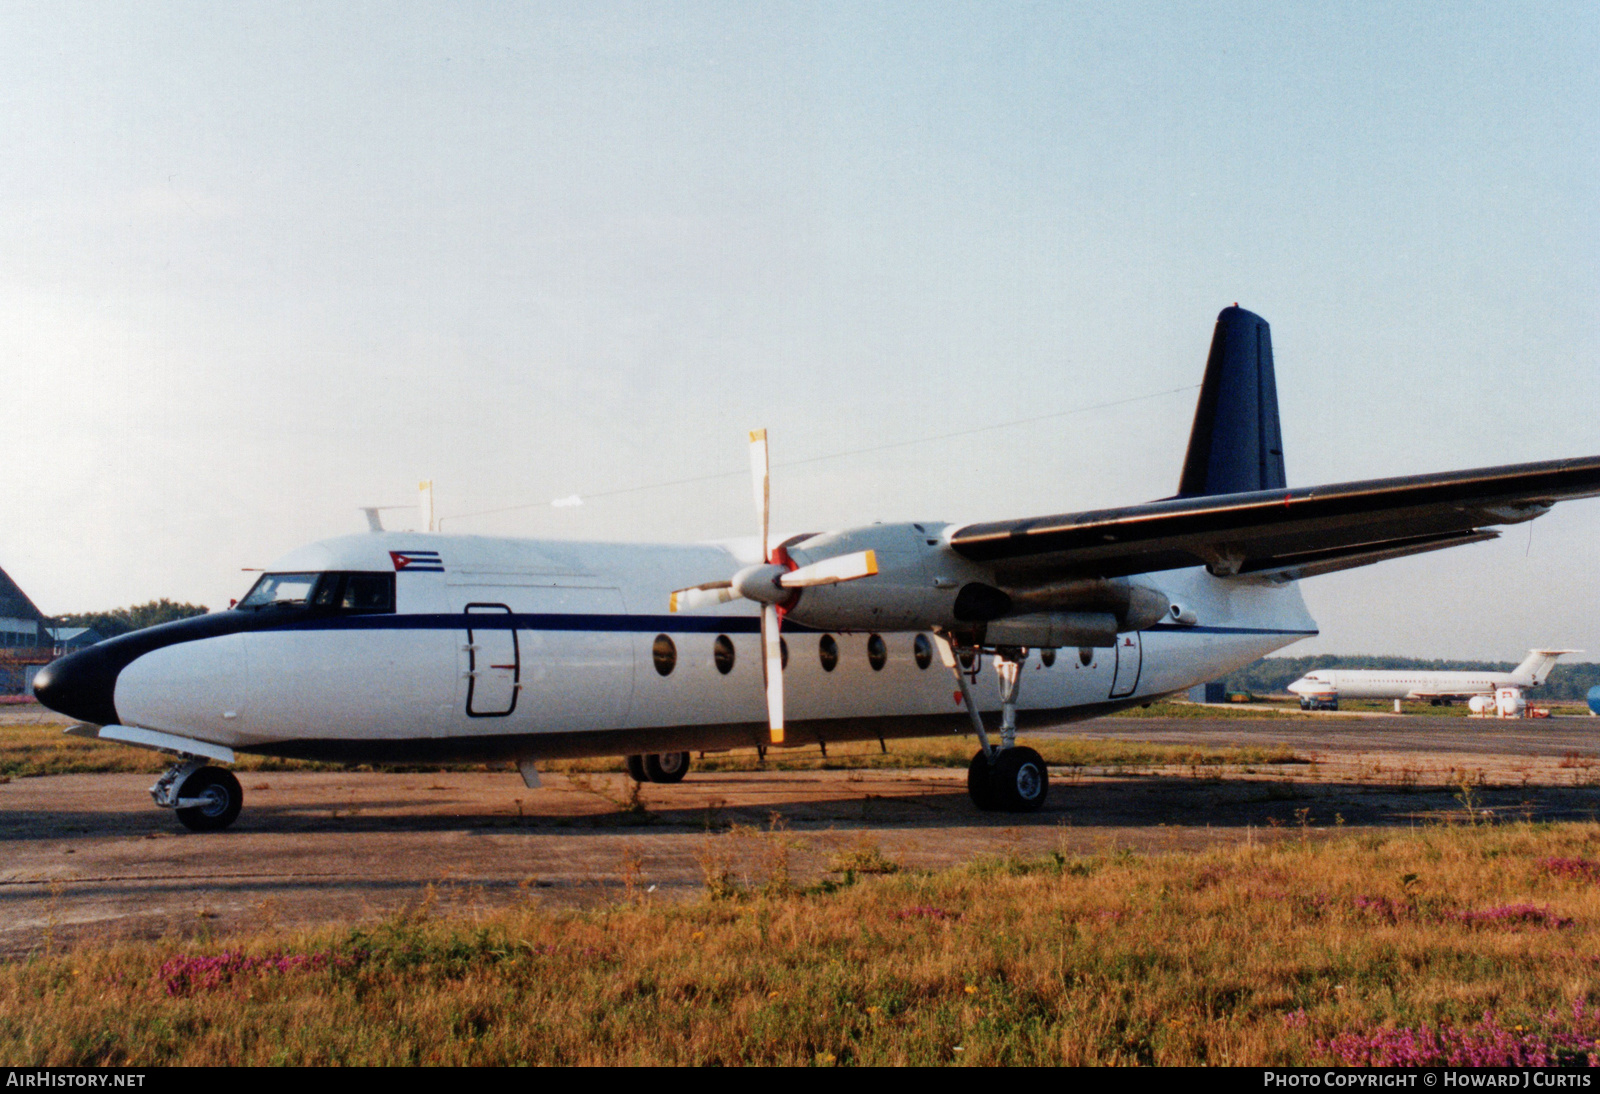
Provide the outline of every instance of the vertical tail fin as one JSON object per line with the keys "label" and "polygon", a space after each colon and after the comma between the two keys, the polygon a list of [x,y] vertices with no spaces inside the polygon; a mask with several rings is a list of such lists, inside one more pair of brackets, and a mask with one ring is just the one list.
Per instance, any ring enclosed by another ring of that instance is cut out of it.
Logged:
{"label": "vertical tail fin", "polygon": [[1260,317],[1235,305],[1223,310],[1218,316],[1177,497],[1204,496],[1284,488],[1286,484],[1269,324]]}
{"label": "vertical tail fin", "polygon": [[1526,659],[1514,670],[1512,675],[1526,686],[1538,686],[1542,685],[1559,657],[1565,654],[1584,652],[1580,650],[1554,649],[1531,649]]}

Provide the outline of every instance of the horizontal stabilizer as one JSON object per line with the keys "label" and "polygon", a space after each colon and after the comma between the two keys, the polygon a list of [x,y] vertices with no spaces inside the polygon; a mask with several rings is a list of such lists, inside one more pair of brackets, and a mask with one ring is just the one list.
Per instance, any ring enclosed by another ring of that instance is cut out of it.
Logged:
{"label": "horizontal stabilizer", "polygon": [[1542,685],[1559,658],[1566,654],[1583,652],[1582,650],[1566,649],[1531,649],[1527,657],[1512,673],[1515,678],[1526,682],[1526,686],[1538,686]]}

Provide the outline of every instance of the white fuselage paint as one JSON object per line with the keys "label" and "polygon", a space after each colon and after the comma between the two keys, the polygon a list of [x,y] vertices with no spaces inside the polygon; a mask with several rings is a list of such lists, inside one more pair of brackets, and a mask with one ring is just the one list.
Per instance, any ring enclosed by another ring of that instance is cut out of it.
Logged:
{"label": "white fuselage paint", "polygon": [[1532,680],[1507,673],[1452,671],[1424,672],[1397,670],[1319,670],[1291,683],[1286,690],[1306,698],[1397,699],[1465,698],[1477,695],[1493,695],[1500,687],[1522,688],[1532,686]]}
{"label": "white fuselage paint", "polygon": [[[666,611],[670,591],[721,578],[754,561],[750,543],[655,546],[384,533],[332,539],[297,550],[271,567],[271,572],[392,570],[391,551],[438,550],[444,572],[397,572],[395,614],[357,617],[354,625],[255,631],[181,643],[148,652],[122,669],[114,692],[117,710],[124,723],[247,750],[308,739],[372,743],[371,759],[382,760],[384,741],[567,733],[764,723],[765,709],[757,606],[746,600],[673,616]],[[1162,572],[1147,579],[1195,613],[1196,625],[1166,624],[1118,638],[1118,649],[1061,650],[1052,667],[1030,653],[1018,706],[1022,710],[1090,714],[1116,702],[1146,701],[1217,677],[1316,631],[1296,587],[1217,577],[1194,569]],[[838,665],[825,672],[819,654],[820,632],[787,630],[786,706],[790,723],[961,713],[953,680],[936,656],[925,669],[916,663],[914,632],[883,632],[888,661],[878,670],[868,662],[869,633],[836,633]],[[995,672],[985,664],[973,689],[983,710],[1000,707]],[[657,672],[651,646],[661,633],[673,640],[677,662],[668,676]],[[719,672],[712,646],[725,633],[736,653],[731,672]],[[474,624],[507,611],[516,617],[516,629],[490,634]]]}

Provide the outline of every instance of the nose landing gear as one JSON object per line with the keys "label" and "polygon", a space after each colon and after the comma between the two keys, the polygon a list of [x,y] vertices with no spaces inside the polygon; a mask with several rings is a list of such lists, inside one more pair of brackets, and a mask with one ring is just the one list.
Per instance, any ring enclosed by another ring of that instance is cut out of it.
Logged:
{"label": "nose landing gear", "polygon": [[225,830],[236,820],[242,807],[242,788],[234,775],[226,769],[204,765],[203,761],[190,759],[175,764],[164,773],[149,790],[157,806],[175,809],[178,820],[191,831],[211,832]]}

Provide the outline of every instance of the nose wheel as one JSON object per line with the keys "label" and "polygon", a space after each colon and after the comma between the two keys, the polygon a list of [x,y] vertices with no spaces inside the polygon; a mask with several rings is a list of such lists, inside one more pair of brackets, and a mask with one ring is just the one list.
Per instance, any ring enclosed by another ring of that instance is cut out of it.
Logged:
{"label": "nose wheel", "polygon": [[193,832],[211,832],[224,830],[237,819],[242,807],[242,788],[234,775],[226,769],[202,765],[199,761],[187,760],[168,769],[151,788],[151,794],[157,805],[174,809],[180,823]]}

